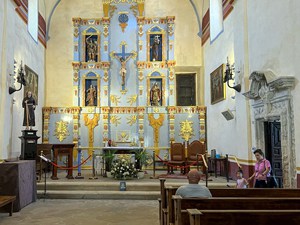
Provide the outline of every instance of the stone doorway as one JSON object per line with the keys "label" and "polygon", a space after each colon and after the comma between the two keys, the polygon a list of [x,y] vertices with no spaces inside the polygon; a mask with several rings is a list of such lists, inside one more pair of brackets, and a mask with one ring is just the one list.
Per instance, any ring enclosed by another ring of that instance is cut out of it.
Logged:
{"label": "stone doorway", "polygon": [[250,91],[244,94],[247,98],[252,99],[251,103],[252,119],[254,122],[254,129],[253,129],[255,140],[255,146],[258,148],[265,149],[266,144],[265,135],[265,123],[272,121],[280,121],[281,129],[280,136],[281,142],[282,164],[282,186],[285,188],[296,188],[297,186],[296,156],[295,151],[295,139],[294,124],[293,101],[291,91],[294,87],[295,83],[295,77],[276,77],[272,71],[264,71],[260,72],[256,71],[251,74],[249,78],[251,81]]}

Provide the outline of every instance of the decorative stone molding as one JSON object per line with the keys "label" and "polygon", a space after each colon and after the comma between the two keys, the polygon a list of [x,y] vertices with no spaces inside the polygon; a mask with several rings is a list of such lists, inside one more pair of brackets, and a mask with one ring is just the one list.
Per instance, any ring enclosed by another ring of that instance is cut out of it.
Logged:
{"label": "decorative stone molding", "polygon": [[295,78],[286,76],[282,77],[277,77],[272,71],[261,71],[259,72],[255,71],[250,76],[251,82],[250,91],[244,94],[248,98],[252,99],[253,101],[251,106],[254,120],[255,120],[255,128],[256,146],[259,148],[264,148],[265,144],[264,135],[264,122],[272,120],[279,120],[281,124],[281,142],[282,160],[283,182],[283,188],[296,188],[297,186],[296,180],[297,174],[296,166],[295,141],[294,119],[293,102],[291,91],[294,87],[295,83]]}

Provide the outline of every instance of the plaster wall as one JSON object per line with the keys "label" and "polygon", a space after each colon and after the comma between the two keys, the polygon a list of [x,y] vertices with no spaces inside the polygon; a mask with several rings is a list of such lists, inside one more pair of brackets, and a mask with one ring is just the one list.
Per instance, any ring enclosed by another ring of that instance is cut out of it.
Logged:
{"label": "plaster wall", "polygon": [[265,0],[260,1],[248,1],[249,47],[249,63],[251,71],[260,70],[271,70],[278,76],[294,76],[296,79],[296,84],[295,88],[292,92],[293,98],[294,118],[295,138],[296,160],[296,164],[298,168],[298,173],[300,173],[300,155],[299,153],[300,139],[296,137],[300,137],[300,120],[298,116],[300,112],[300,102],[296,99],[300,97],[300,88],[298,83],[300,77],[298,65],[300,60],[300,40],[298,37],[300,33],[299,29],[300,25],[300,17],[299,13],[300,7],[300,2],[296,0],[290,0],[284,1],[276,0],[272,1],[272,7],[270,7],[269,1]]}
{"label": "plaster wall", "polygon": [[[15,11],[15,4],[10,0],[5,0],[0,2],[1,10],[3,10],[2,17],[4,18],[0,20],[0,27],[3,31],[0,36],[2,39],[1,43],[2,47],[1,68],[1,72],[0,109],[0,133],[1,137],[0,142],[0,158],[5,158],[18,157],[21,152],[21,140],[18,138],[21,134],[23,119],[23,115],[22,100],[24,96],[24,92],[23,89],[10,95],[8,93],[8,88],[11,82],[13,82],[8,74],[13,74],[14,59],[18,62],[17,67],[22,62],[38,74],[39,88],[39,104],[35,110],[36,122],[36,128],[38,131],[38,136],[41,136],[42,124],[42,116],[41,109],[44,104],[44,93],[43,89],[44,83],[44,54],[45,50],[42,44],[34,42],[27,30],[27,26]],[[20,84],[15,84],[17,89]]]}
{"label": "plaster wall", "polygon": [[[100,18],[103,16],[102,1],[86,0],[88,1],[73,0],[71,5],[69,1],[61,1],[53,15],[50,26],[50,39],[47,43],[46,64],[46,106],[72,106],[72,94],[73,88],[72,84],[73,70],[72,66],[73,52],[73,29],[72,18],[76,17],[87,18]],[[197,36],[198,30],[197,20],[192,6],[189,1],[173,0],[166,0],[162,1],[156,0],[147,0],[145,3],[145,17],[156,17],[175,16],[175,58],[177,66],[200,66],[202,61],[201,44],[201,39]],[[47,13],[49,13],[49,8],[47,4]],[[52,0],[49,5],[54,5]]]}
{"label": "plaster wall", "polygon": [[[239,52],[236,52],[237,49],[239,50],[243,48],[235,48],[235,44],[243,47],[242,43],[243,37],[243,30],[240,31],[238,40],[234,34],[238,31],[236,27],[237,25],[242,28],[240,21],[243,15],[236,9],[224,22],[224,32],[212,43],[208,40],[204,46],[204,53],[205,95],[205,104],[207,107],[207,130],[208,148],[209,154],[211,149],[216,149],[217,153],[224,155],[226,154],[235,156],[243,159],[248,158],[247,121],[246,105],[244,97],[240,93],[236,93],[233,89],[229,89],[226,84],[226,99],[215,104],[211,105],[211,95],[210,74],[223,63],[226,64],[227,56],[231,65],[234,62],[241,61],[241,59],[237,60],[237,57],[243,58],[243,51]],[[227,121],[220,112],[230,109],[234,115],[234,119]]]}
{"label": "plaster wall", "polygon": [[[270,6],[269,0],[262,0],[260,1],[236,1],[234,5],[234,9],[224,22],[224,32],[211,44],[209,40],[205,43],[203,56],[204,60],[205,76],[205,102],[208,112],[208,150],[215,148],[223,153],[233,154],[249,163],[253,160],[253,155],[250,148],[255,147],[256,143],[253,126],[251,119],[250,104],[252,102],[247,100],[240,94],[249,91],[249,76],[253,71],[262,70],[271,70],[278,76],[294,76],[296,79],[296,85],[294,90],[292,91],[293,99],[295,135],[295,144],[297,165],[299,170],[300,158],[300,154],[296,152],[300,145],[299,135],[300,120],[297,116],[300,111],[300,103],[296,100],[300,93],[300,89],[297,84],[299,79],[299,74],[297,70],[297,63],[300,59],[300,41],[298,37],[300,21],[299,14],[300,2],[296,0],[290,0],[286,1],[274,0]],[[236,71],[240,71],[236,76],[236,81],[242,84],[242,90],[239,94],[232,89],[226,89],[226,99],[214,105],[210,104],[210,73],[222,63],[226,63],[227,55],[231,64],[235,62]],[[220,113],[227,108],[232,109],[236,109],[234,120],[226,121]],[[230,98],[235,95],[235,99]]]}

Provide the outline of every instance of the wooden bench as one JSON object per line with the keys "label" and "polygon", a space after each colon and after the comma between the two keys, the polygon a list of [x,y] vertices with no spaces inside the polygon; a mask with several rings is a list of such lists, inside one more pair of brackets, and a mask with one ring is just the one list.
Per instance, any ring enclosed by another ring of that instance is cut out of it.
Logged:
{"label": "wooden bench", "polygon": [[186,209],[189,215],[190,221],[189,225],[208,225],[212,224],[233,225],[254,225],[252,224],[259,225],[267,225],[271,224],[278,225],[298,225],[300,220],[300,210],[208,210]]}
{"label": "wooden bench", "polygon": [[1,196],[0,194],[0,208],[2,208],[2,207],[7,211],[9,212],[9,216],[12,216],[13,208],[13,204],[16,199],[16,196]]}
{"label": "wooden bench", "polygon": [[[219,189],[209,188],[210,191],[213,197],[271,197],[275,198],[292,197],[300,197],[300,189],[275,189],[255,188],[243,189],[229,188]],[[174,213],[174,204],[172,198],[175,194],[177,190],[180,185],[173,186],[165,185],[165,187],[161,188],[161,198],[163,202],[161,210],[160,210],[162,217],[160,217],[163,225],[173,223],[175,222]]]}
{"label": "wooden bench", "polygon": [[177,195],[174,195],[173,198],[174,201],[175,225],[188,225],[189,218],[187,213],[187,209],[197,209],[201,211],[204,210],[258,210],[256,209],[265,210],[300,210],[300,198],[292,197],[277,198],[265,197],[223,197],[201,198],[183,198]]}

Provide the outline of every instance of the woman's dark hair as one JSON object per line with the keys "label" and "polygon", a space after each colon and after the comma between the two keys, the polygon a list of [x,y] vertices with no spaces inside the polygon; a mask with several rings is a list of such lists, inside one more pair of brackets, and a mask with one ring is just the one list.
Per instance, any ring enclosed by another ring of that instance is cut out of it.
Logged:
{"label": "woman's dark hair", "polygon": [[261,149],[257,149],[252,153],[256,154],[257,153],[263,156],[264,156],[264,154]]}
{"label": "woman's dark hair", "polygon": [[235,172],[238,173],[239,173],[243,175],[243,171],[244,170],[240,169]]}

